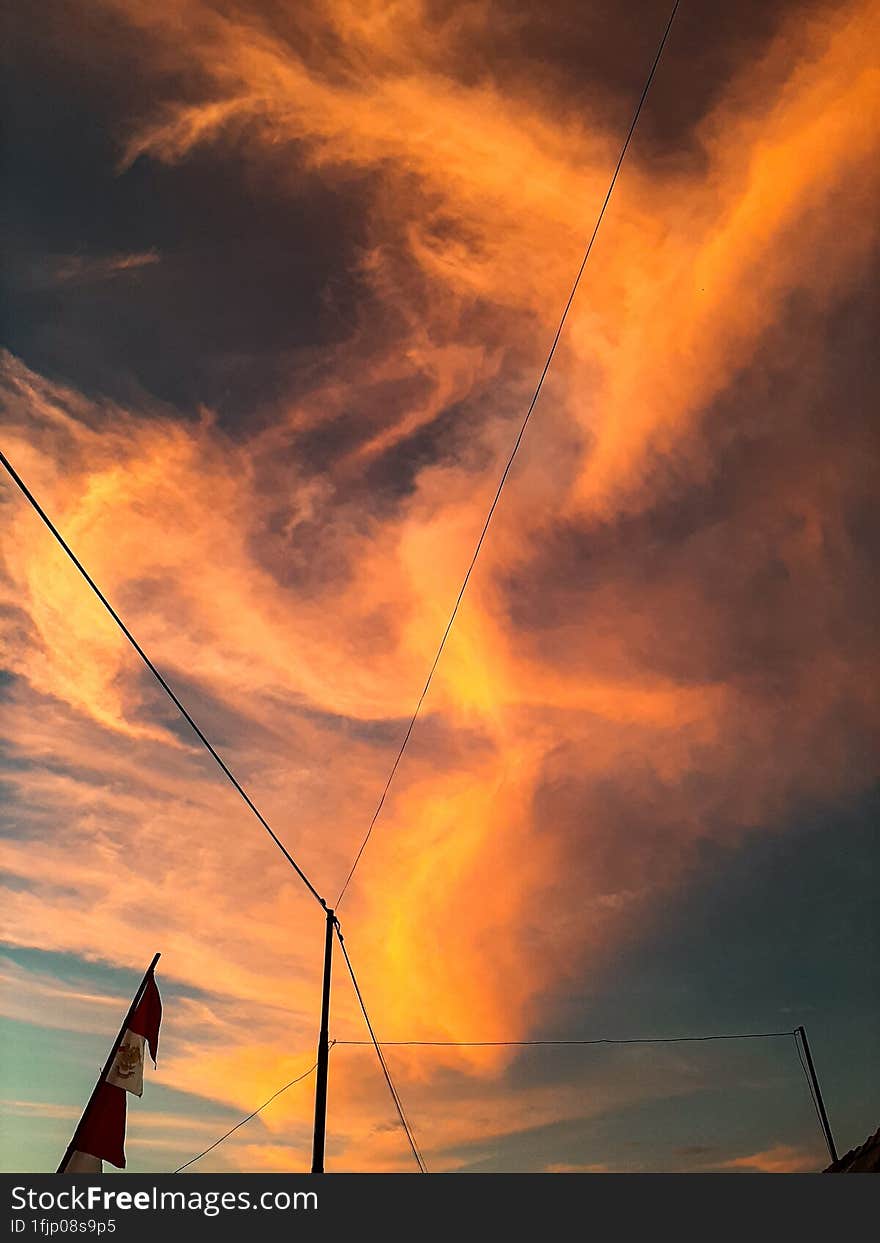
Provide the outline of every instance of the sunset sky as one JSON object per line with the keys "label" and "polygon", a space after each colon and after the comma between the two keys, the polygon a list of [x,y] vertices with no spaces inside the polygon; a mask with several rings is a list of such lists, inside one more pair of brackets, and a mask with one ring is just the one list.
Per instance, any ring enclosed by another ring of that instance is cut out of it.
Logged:
{"label": "sunset sky", "polygon": [[[880,1124],[880,1008],[877,557],[880,92],[878,0],[743,0],[721,6],[684,0],[551,369],[409,747],[339,915],[377,1032],[390,1041],[672,1036],[807,1028],[841,1152]],[[354,859],[419,694],[573,280],[666,20],[670,0],[60,0],[7,13],[4,68],[2,447],[321,893],[334,899]],[[3,1168],[54,1170],[139,978],[156,949],[165,1011],[159,1063],[128,1115],[128,1169],[173,1170],[315,1060],[323,915],[7,478],[0,485],[4,838],[0,981]],[[816,1170],[828,1159],[791,1038],[731,1043],[579,1048],[389,1049],[389,1063],[430,1170]],[[331,1171],[415,1168],[371,1049],[338,1046],[331,1054],[327,1167]],[[305,1079],[193,1170],[307,1170],[315,1080]],[[336,963],[331,1037],[366,1039],[349,980]]]}

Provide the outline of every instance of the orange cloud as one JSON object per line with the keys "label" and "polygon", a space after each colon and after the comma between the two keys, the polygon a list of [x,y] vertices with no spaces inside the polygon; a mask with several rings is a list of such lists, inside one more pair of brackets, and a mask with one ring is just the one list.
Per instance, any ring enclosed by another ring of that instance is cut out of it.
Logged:
{"label": "orange cloud", "polygon": [[763,1151],[739,1157],[723,1163],[722,1168],[754,1173],[804,1173],[817,1172],[820,1167],[815,1153],[788,1145],[781,1144]]}
{"label": "orange cloud", "polygon": [[[841,509],[857,445],[816,438],[781,462],[764,455],[725,517],[666,545],[638,521],[723,473],[725,455],[760,443],[761,421],[793,417],[772,402],[721,410],[716,405],[745,368],[769,369],[793,299],[820,317],[844,299],[878,237],[866,206],[877,174],[878,73],[870,58],[877,6],[857,3],[782,28],[760,64],[732,82],[696,132],[694,152],[671,169],[634,146],[545,391],[409,752],[344,910],[346,933],[382,1036],[514,1038],[528,1032],[575,975],[597,968],[687,868],[695,843],[780,821],[798,797],[846,792],[860,783],[840,705],[867,735],[876,735],[875,642],[851,627],[842,580],[853,565]],[[193,68],[198,95],[161,97],[124,136],[121,170],[140,159],[176,164],[214,143],[233,161],[262,162],[281,196],[302,176],[338,183],[369,173],[360,273],[383,314],[331,348],[330,377],[282,398],[270,426],[234,437],[207,410],[191,422],[158,405],[122,409],[4,360],[5,451],[230,762],[322,893],[332,899],[351,861],[422,683],[620,142],[596,117],[560,111],[558,99],[511,96],[455,61],[482,8],[468,5],[426,39],[424,5],[335,4],[300,18],[338,48],[330,65],[297,50],[266,11],[229,13],[199,0],[106,0],[118,35],[159,69]],[[34,515],[10,492],[2,596],[6,667],[17,676],[4,707],[15,752],[30,764],[8,774],[23,836],[5,846],[5,865],[16,880],[2,926],[7,940],[137,967],[159,934],[169,977],[215,996],[179,1006],[164,1082],[189,1091],[196,1057],[204,1094],[246,1111],[307,1063],[314,1034],[320,920],[257,826],[252,825]],[[496,1088],[511,1058],[501,1050],[398,1057],[402,1094],[440,1116],[431,1086],[455,1079],[431,1142],[450,1169],[464,1145],[600,1108],[555,1086],[502,1099]],[[347,1106],[334,1161],[389,1169],[407,1158],[401,1135],[375,1127],[389,1107],[365,1058],[334,1055],[334,1095]],[[386,505],[357,489],[370,465],[460,404],[472,411],[454,446],[417,466],[410,490]],[[302,449],[302,435],[355,407],[364,434],[318,472]],[[309,1092],[304,1085],[264,1118],[266,1131],[291,1143],[308,1132]],[[238,1139],[224,1160],[282,1168],[291,1148]],[[343,981],[336,985],[336,1034],[361,1030]],[[755,592],[768,606],[750,622]],[[628,1099],[620,1082],[604,1103]]]}

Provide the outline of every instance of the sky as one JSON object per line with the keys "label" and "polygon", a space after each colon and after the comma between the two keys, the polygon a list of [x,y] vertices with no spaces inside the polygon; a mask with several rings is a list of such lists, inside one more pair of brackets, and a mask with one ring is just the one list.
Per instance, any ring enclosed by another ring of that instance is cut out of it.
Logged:
{"label": "sky", "polygon": [[[877,0],[748,0],[720,8],[683,1],[556,355],[406,754],[338,915],[379,1039],[467,1041],[663,1037],[807,1028],[839,1150],[861,1143],[880,1121],[878,931],[877,462],[880,84]],[[4,65],[2,448],[327,901],[342,887],[406,729],[589,237],[670,9],[664,3],[553,0],[66,0],[7,13]],[[161,1172],[187,1160],[315,1061],[324,917],[12,484],[0,488],[4,843],[0,978],[3,1169],[54,1170],[138,980],[155,950],[165,1011],[158,1066],[128,1113],[128,1169]],[[817,1171],[828,1160],[791,1035],[748,1041],[566,1048],[388,1048],[389,1063],[429,1169],[440,1171]],[[370,1048],[349,982],[335,963],[327,1170],[415,1169]],[[191,1170],[307,1170],[314,1086],[306,1078]]]}

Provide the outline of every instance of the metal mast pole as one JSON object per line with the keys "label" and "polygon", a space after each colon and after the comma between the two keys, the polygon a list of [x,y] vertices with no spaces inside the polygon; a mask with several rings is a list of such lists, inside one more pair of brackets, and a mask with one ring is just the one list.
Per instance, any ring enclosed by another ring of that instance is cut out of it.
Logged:
{"label": "metal mast pole", "polygon": [[833,1162],[838,1161],[838,1155],[813,1062],[805,1029],[803,1025],[797,1028],[805,1055],[809,1075],[813,1089],[822,1127],[824,1132],[828,1148]]}
{"label": "metal mast pole", "polygon": [[321,1022],[318,1045],[317,1063],[312,1173],[324,1173],[324,1164],[329,1052],[329,1020],[332,956],[335,919],[334,911],[328,908],[326,914],[326,925],[322,999]]}

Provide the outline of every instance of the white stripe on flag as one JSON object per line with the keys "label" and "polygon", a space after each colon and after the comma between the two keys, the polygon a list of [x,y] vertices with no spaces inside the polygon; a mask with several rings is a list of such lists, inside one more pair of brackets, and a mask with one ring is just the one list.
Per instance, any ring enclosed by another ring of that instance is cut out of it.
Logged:
{"label": "white stripe on flag", "polygon": [[106,1081],[140,1097],[143,1093],[143,1075],[145,1038],[126,1029],[125,1034],[117,1050],[114,1060],[106,1077]]}
{"label": "white stripe on flag", "polygon": [[103,1163],[101,1159],[86,1153],[74,1150],[61,1173],[103,1173]]}

